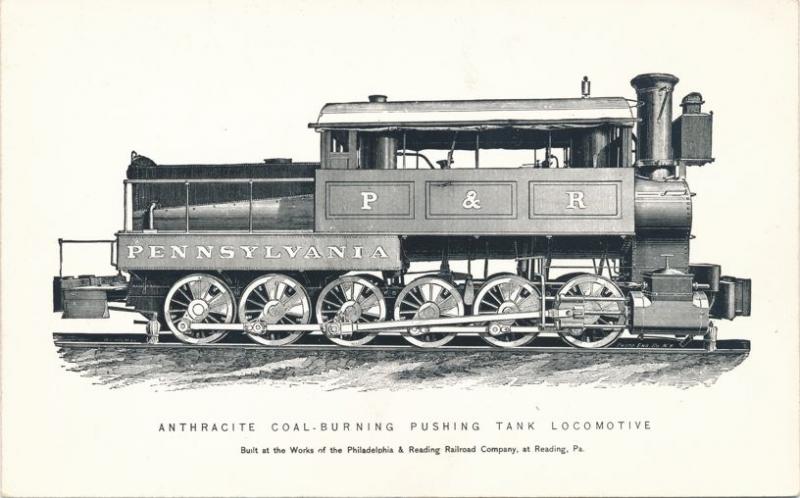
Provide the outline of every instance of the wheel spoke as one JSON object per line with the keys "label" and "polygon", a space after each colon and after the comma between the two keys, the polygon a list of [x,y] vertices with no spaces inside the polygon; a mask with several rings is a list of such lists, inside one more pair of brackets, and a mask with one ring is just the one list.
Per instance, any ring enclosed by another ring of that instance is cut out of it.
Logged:
{"label": "wheel spoke", "polygon": [[179,305],[185,309],[190,305],[190,302],[187,302],[179,300],[176,296],[173,296],[171,303],[173,305]]}
{"label": "wheel spoke", "polygon": [[362,316],[367,315],[374,317],[378,319],[382,316],[379,306],[374,306],[374,307],[364,310],[362,310]]}
{"label": "wheel spoke", "polygon": [[228,298],[227,293],[223,292],[215,296],[208,301],[207,300],[208,308],[208,312],[218,312],[222,310],[227,310],[230,304]]}
{"label": "wheel spoke", "polygon": [[188,288],[192,298],[192,300],[195,300],[200,298],[200,292],[199,285],[197,280],[193,280],[195,281],[188,282]]}
{"label": "wheel spoke", "polygon": [[535,294],[531,294],[516,304],[521,311],[538,311],[541,307],[541,300],[539,296]]}
{"label": "wheel spoke", "polygon": [[285,295],[289,287],[282,279],[275,279],[278,280],[276,287],[274,299],[281,301]]}
{"label": "wheel spoke", "polygon": [[348,280],[344,280],[338,285],[341,289],[346,302],[353,299],[353,288],[354,286],[352,281]]}
{"label": "wheel spoke", "polygon": [[486,301],[482,301],[480,304],[480,307],[488,307],[495,311],[490,311],[490,313],[496,313],[496,312],[499,308],[500,307]]}
{"label": "wheel spoke", "polygon": [[262,283],[266,293],[266,297],[265,302],[277,299],[276,295],[277,293],[276,289],[277,285],[276,278],[271,278]]}
{"label": "wheel spoke", "polygon": [[403,300],[401,304],[406,305],[406,306],[414,309],[417,310],[421,307],[422,303],[416,304],[418,303],[413,303],[409,301],[405,300]]}
{"label": "wheel spoke", "polygon": [[593,282],[579,282],[576,286],[577,294],[583,296],[590,296],[592,291]]}
{"label": "wheel spoke", "polygon": [[[342,290],[337,286],[325,295],[326,298],[334,300],[336,302],[328,300],[328,302],[333,306],[341,307],[345,303],[346,299]],[[340,298],[339,293],[341,296]]]}
{"label": "wheel spoke", "polygon": [[205,279],[199,279],[199,288],[200,290],[199,299],[205,300],[211,291],[213,284],[212,282]]}
{"label": "wheel spoke", "polygon": [[511,301],[518,306],[533,294],[527,289],[522,287],[518,287],[516,292]]}
{"label": "wheel spoke", "polygon": [[[495,286],[494,286],[487,292],[486,296],[490,298],[496,303],[498,307],[503,303],[502,295],[500,294],[500,290]],[[496,296],[500,295],[500,297],[499,298]]]}
{"label": "wheel spoke", "polygon": [[[259,304],[262,306],[269,302],[269,297],[264,293],[268,291],[267,290],[265,284],[260,286],[256,286],[248,297],[248,301],[253,299],[253,302],[257,302],[253,298],[257,297],[261,301]],[[262,293],[262,287],[264,290]]]}
{"label": "wheel spoke", "polygon": [[353,300],[358,302],[360,299],[362,295],[367,288],[368,287],[360,282],[356,281],[354,284],[353,290],[352,299]]}
{"label": "wheel spoke", "polygon": [[[187,301],[187,303],[192,301],[193,300],[191,296],[182,288],[178,288],[177,290],[184,296]],[[172,298],[175,299],[176,295]]]}
{"label": "wheel spoke", "polygon": [[357,301],[357,302],[364,312],[371,309],[379,306],[379,299],[377,295],[373,293],[368,294],[370,295],[364,296],[362,295]]}
{"label": "wheel spoke", "polygon": [[455,296],[451,295],[446,298],[436,303],[442,313],[453,309],[458,307],[458,301]]}
{"label": "wheel spoke", "polygon": [[296,293],[290,296],[287,296],[280,300],[280,302],[284,307],[284,308],[288,310],[296,307],[302,304],[302,296],[300,293]]}
{"label": "wheel spoke", "polygon": [[431,291],[430,298],[429,300],[435,303],[439,301],[440,297],[445,289],[442,287],[438,285],[430,284]]}
{"label": "wheel spoke", "polygon": [[423,303],[430,301],[430,296],[432,293],[432,289],[433,287],[431,283],[426,285],[422,285],[412,290],[412,293],[415,289],[419,294]]}
{"label": "wheel spoke", "polygon": [[[323,299],[323,302],[334,308],[339,309],[343,303],[339,302],[340,303],[335,303],[326,299]],[[327,295],[330,296],[330,294]]]}
{"label": "wheel spoke", "polygon": [[508,282],[501,282],[497,287],[503,302],[512,300],[511,296],[512,290],[512,284]]}
{"label": "wheel spoke", "polygon": [[[405,296],[414,300],[418,306],[417,307],[421,306],[425,301],[424,296],[422,296],[422,300],[418,299],[414,294],[418,291],[421,296],[421,290],[420,292],[418,288],[414,288],[409,292]],[[409,301],[404,301],[407,302]]]}

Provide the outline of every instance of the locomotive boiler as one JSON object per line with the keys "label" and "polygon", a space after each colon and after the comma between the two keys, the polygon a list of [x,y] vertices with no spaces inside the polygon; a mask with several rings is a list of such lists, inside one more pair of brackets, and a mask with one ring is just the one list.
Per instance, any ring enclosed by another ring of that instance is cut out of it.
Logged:
{"label": "locomotive boiler", "polygon": [[320,135],[320,163],[300,163],[274,158],[257,164],[205,165],[161,165],[133,152],[125,183],[124,225],[110,243],[117,276],[59,276],[54,279],[54,306],[66,318],[107,318],[110,302],[146,316],[151,338],[163,330],[190,344],[210,344],[235,331],[269,347],[287,345],[307,334],[322,334],[341,346],[361,346],[384,334],[399,335],[419,347],[441,347],[460,335],[477,335],[493,346],[512,348],[531,344],[539,334],[556,334],[575,348],[610,347],[623,333],[688,339],[715,336],[714,320],[750,315],[750,280],[722,275],[720,265],[690,261],[692,195],[686,180],[687,168],[711,163],[712,113],[702,112],[703,96],[693,91],[681,100],[682,113],[673,120],[673,94],[679,79],[669,74],[649,73],[631,80],[637,98],[589,96],[586,81],[581,98],[438,101],[394,101],[372,94],[366,102],[326,104],[310,127]]}

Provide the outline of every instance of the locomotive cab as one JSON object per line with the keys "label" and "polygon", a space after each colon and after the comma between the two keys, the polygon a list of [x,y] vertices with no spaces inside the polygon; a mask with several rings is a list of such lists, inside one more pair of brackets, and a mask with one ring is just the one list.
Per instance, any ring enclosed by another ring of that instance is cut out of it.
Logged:
{"label": "locomotive cab", "polygon": [[381,132],[350,130],[322,130],[322,169],[424,169],[528,167],[539,168],[588,168],[627,167],[631,165],[631,127],[607,125],[564,130],[534,130],[510,126],[490,131],[477,131],[456,128],[445,131],[407,128],[391,132]]}
{"label": "locomotive cab", "polygon": [[370,169],[374,170],[526,167],[541,168],[596,168],[629,167],[632,162],[631,132],[635,120],[626,101],[622,98],[419,102],[389,102],[385,96],[370,96],[369,102],[325,105],[317,122],[308,125],[321,133],[321,169]]}

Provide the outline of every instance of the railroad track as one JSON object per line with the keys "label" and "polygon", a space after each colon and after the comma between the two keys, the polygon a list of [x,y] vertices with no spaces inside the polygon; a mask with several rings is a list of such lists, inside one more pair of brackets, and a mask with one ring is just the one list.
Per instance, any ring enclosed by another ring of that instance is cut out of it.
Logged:
{"label": "railroad track", "polygon": [[171,335],[161,334],[157,344],[147,343],[145,334],[108,334],[55,332],[53,336],[54,344],[60,348],[120,348],[153,349],[210,349],[281,350],[290,351],[375,352],[400,351],[421,353],[452,352],[488,352],[500,354],[536,353],[613,354],[653,354],[747,355],[750,351],[750,340],[718,340],[714,351],[708,351],[701,340],[692,341],[683,347],[675,340],[655,339],[621,338],[611,347],[600,349],[581,349],[565,345],[558,337],[538,337],[533,345],[506,349],[487,345],[477,338],[466,337],[460,338],[458,343],[430,349],[416,347],[405,342],[399,337],[386,336],[377,338],[368,345],[347,347],[331,344],[321,335],[310,335],[291,345],[269,346],[254,343],[241,336],[232,335],[218,343],[203,345],[193,345],[180,342]]}

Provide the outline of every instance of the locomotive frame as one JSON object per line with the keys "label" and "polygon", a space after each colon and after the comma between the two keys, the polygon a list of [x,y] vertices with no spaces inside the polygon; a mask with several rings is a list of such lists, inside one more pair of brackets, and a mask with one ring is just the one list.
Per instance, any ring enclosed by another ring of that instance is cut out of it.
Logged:
{"label": "locomotive frame", "polygon": [[[609,347],[624,333],[676,338],[682,345],[700,335],[713,350],[717,332],[712,320],[750,315],[750,280],[722,275],[720,265],[690,263],[692,193],[686,181],[686,167],[711,163],[711,114],[701,111],[702,96],[694,91],[682,99],[683,114],[672,121],[672,96],[678,78],[653,72],[632,79],[637,99],[591,97],[585,79],[582,98],[473,101],[391,102],[383,95],[370,96],[369,102],[327,104],[311,127],[320,133],[320,164],[268,159],[264,164],[163,166],[133,152],[124,185],[123,227],[113,240],[80,241],[59,239],[60,246],[77,242],[110,243],[114,276],[54,277],[54,308],[68,318],[106,318],[111,301],[148,317],[148,339],[155,342],[164,326],[183,343],[211,344],[238,330],[260,344],[279,347],[296,342],[304,333],[321,333],[341,346],[363,346],[380,334],[400,334],[416,347],[441,347],[460,335],[477,335],[493,346],[512,348],[531,344],[539,334],[555,333],[573,347],[595,349]],[[482,153],[500,149],[532,152],[533,162],[510,168],[481,168]],[[489,273],[489,262],[496,260],[514,260],[516,272]],[[414,276],[413,263],[439,262],[439,269]],[[454,167],[455,155],[474,154],[474,168]],[[444,159],[432,163],[423,151],[446,153]],[[452,271],[452,261],[464,261],[467,271]],[[474,262],[484,263],[483,276],[472,270]],[[558,265],[558,260],[583,261],[583,265]]]}

